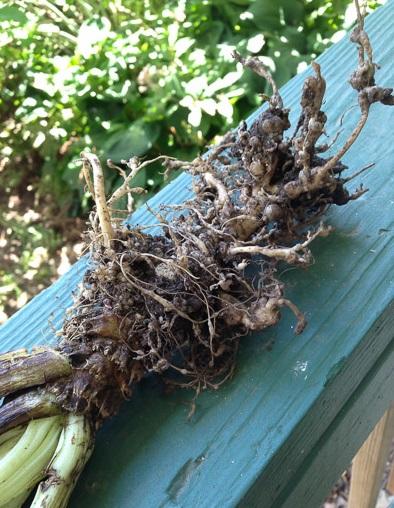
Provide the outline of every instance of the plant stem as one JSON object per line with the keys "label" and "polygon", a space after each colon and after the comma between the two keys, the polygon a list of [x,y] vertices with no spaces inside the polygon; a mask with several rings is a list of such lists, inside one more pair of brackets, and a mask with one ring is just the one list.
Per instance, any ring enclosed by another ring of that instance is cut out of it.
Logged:
{"label": "plant stem", "polygon": [[20,438],[23,432],[24,431],[20,431],[12,437],[10,438],[0,446],[0,460],[5,457],[10,450],[16,445]]}
{"label": "plant stem", "polygon": [[28,495],[30,491],[44,476],[46,467],[52,457],[57,445],[62,427],[62,417],[55,416],[31,421],[27,426],[25,431],[16,444],[0,461],[0,508],[7,507],[14,505],[17,506],[16,502]]}
{"label": "plant stem", "polygon": [[50,394],[35,392],[28,392],[8,402],[0,407],[0,435],[10,429],[34,419],[42,418],[61,414],[62,410],[56,402],[55,397]]}
{"label": "plant stem", "polygon": [[48,382],[70,374],[72,369],[67,359],[58,352],[49,348],[37,347],[30,353],[25,349],[7,353],[0,355],[0,397],[4,396],[22,389],[44,384]]}
{"label": "plant stem", "polygon": [[26,427],[26,425],[22,426],[16,427],[4,433],[0,434],[0,451],[2,448],[3,444],[16,437],[21,437],[21,436],[24,431]]}
{"label": "plant stem", "polygon": [[45,481],[40,483],[35,497],[30,508],[39,508],[44,506],[47,508],[63,508],[67,506],[68,500],[81,472],[90,456],[93,449],[93,434],[89,423],[84,416],[74,415],[70,414],[67,418],[56,450],[52,460],[47,469],[48,477]]}
{"label": "plant stem", "polygon": [[26,500],[29,496],[32,490],[33,489],[29,489],[17,497],[13,498],[9,503],[8,501],[6,508],[21,508]]}

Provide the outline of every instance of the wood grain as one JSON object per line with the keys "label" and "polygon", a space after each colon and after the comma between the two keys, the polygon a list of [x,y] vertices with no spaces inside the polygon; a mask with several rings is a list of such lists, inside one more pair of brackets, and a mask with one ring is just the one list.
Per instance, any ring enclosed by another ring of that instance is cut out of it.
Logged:
{"label": "wood grain", "polygon": [[[329,238],[317,240],[312,248],[317,262],[307,271],[285,269],[282,278],[288,285],[287,296],[295,301],[309,318],[309,325],[301,336],[293,336],[294,318],[286,311],[279,326],[243,340],[236,377],[219,391],[205,393],[198,399],[196,412],[191,422],[187,419],[191,394],[182,391],[165,396],[157,379],[147,378],[118,416],[99,433],[95,451],[71,501],[71,507],[101,508],[118,507],[231,507],[236,505],[270,507],[288,498],[298,478],[307,470],[315,480],[313,495],[295,506],[316,507],[316,499],[323,499],[329,487],[319,479],[321,464],[311,459],[343,412],[392,343],[394,324],[393,302],[394,202],[393,190],[394,178],[393,109],[374,104],[368,125],[345,160],[353,171],[372,161],[378,164],[362,178],[370,192],[347,207],[331,209],[326,221],[337,229]],[[86,266],[86,260],[82,260],[59,281],[32,301],[1,328],[0,349],[5,350],[54,340],[48,319],[57,327]],[[344,39],[318,59],[328,83],[328,93],[325,106],[331,120],[327,128],[330,135],[336,132],[340,116],[347,110],[345,136],[357,121],[356,97],[347,84],[347,79],[357,60],[355,49]],[[379,84],[394,85],[393,51],[394,47],[394,3],[390,2],[367,19],[367,26],[382,70],[377,73]],[[349,449],[356,451],[381,415],[379,386],[374,399],[366,399],[369,417],[357,420],[357,432],[346,432],[348,441],[331,457],[325,446],[327,463],[332,475],[339,475],[350,459]],[[150,201],[154,209],[162,203],[181,202],[191,195],[189,176],[182,175]],[[289,82],[282,90],[285,104],[292,108],[291,119],[297,116],[301,85],[308,71]],[[156,219],[143,207],[132,218],[133,223],[154,224]],[[266,347],[273,343],[272,352]]]}
{"label": "wood grain", "polygon": [[[394,387],[394,342],[384,352],[323,435],[305,458],[303,465],[290,480],[281,494],[270,508],[319,507],[323,498],[327,496],[335,482],[350,463],[368,434],[372,431],[377,421],[393,401]],[[253,507],[263,505],[249,503],[247,498],[243,506]]]}
{"label": "wood grain", "polygon": [[384,414],[375,427],[356,455],[352,463],[352,473],[348,508],[375,508],[379,491],[381,487],[383,474],[388,456],[391,442],[394,436],[394,406],[391,406]]}

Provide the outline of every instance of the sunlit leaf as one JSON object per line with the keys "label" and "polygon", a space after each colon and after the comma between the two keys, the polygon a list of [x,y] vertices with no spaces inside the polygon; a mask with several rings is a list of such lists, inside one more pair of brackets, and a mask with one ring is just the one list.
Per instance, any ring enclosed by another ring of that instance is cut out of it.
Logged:
{"label": "sunlit leaf", "polygon": [[199,104],[202,110],[211,116],[212,116],[215,114],[216,110],[216,102],[212,99],[205,99],[201,101],[199,101]]}
{"label": "sunlit leaf", "polygon": [[220,114],[229,120],[231,120],[233,115],[233,107],[229,100],[225,97],[223,97],[217,104],[217,109],[219,114]]}
{"label": "sunlit leaf", "polygon": [[195,103],[192,108],[189,114],[188,115],[188,123],[194,127],[198,127],[200,125],[202,116],[202,112],[200,107],[198,103]]}
{"label": "sunlit leaf", "polygon": [[177,57],[179,57],[188,51],[189,49],[195,42],[194,40],[188,37],[183,37],[185,38],[178,39],[175,44],[175,52]]}
{"label": "sunlit leaf", "polygon": [[140,156],[146,153],[153,145],[159,133],[157,128],[143,124],[143,122],[136,122],[125,129],[120,129],[108,137],[107,141],[102,147],[103,151],[107,154],[106,157],[118,162],[122,159],[127,159],[133,156]]}
{"label": "sunlit leaf", "polygon": [[207,87],[208,83],[207,82],[207,77],[204,75],[192,79],[184,85],[185,91],[185,92],[191,95],[197,96],[203,92]]}
{"label": "sunlit leaf", "polygon": [[253,53],[257,53],[261,50],[264,45],[265,41],[264,35],[262,34],[258,34],[248,40],[247,47],[246,47],[248,51]]}
{"label": "sunlit leaf", "polygon": [[251,6],[248,10],[252,13],[253,17],[253,22],[257,27],[265,32],[273,32],[281,29],[282,24],[280,18],[279,4],[275,1],[270,2],[258,0],[255,0]]}
{"label": "sunlit leaf", "polygon": [[9,5],[11,6],[5,6],[0,8],[0,21],[14,21],[22,24],[27,23],[28,19],[24,12],[14,5]]}

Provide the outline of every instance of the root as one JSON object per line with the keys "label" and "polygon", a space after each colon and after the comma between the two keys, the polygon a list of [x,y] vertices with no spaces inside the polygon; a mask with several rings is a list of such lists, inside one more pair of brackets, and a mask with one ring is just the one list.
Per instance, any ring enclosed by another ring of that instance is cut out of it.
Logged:
{"label": "root", "polygon": [[[377,102],[388,105],[394,104],[394,98],[392,94],[392,88],[383,88],[375,85],[375,71],[377,66],[373,61],[373,51],[367,34],[364,29],[363,17],[360,12],[359,1],[355,0],[358,16],[358,24],[350,36],[351,41],[359,46],[359,65],[350,78],[350,84],[358,93],[358,103],[361,115],[356,125],[346,141],[336,154],[323,163],[314,161],[314,153],[322,151],[315,144],[323,132],[326,116],[320,109],[325,89],[325,83],[320,73],[320,68],[317,64],[313,65],[316,74],[315,78],[309,78],[305,81],[303,97],[301,101],[302,111],[299,121],[298,126],[302,126],[300,136],[293,138],[296,164],[302,166],[297,179],[289,182],[284,187],[285,194],[293,200],[308,192],[315,192],[325,187],[334,192],[339,185],[334,175],[340,171],[340,161],[356,141],[367,121],[371,105]],[[344,179],[341,185],[349,180]],[[312,95],[313,101],[309,100]]]}
{"label": "root", "polygon": [[210,173],[204,173],[204,179],[207,185],[216,189],[218,195],[217,200],[217,204],[219,208],[223,210],[224,213],[228,213],[231,206],[231,201],[229,197],[228,193],[224,184],[222,183],[215,177]]}
{"label": "root", "polygon": [[[56,350],[38,348],[29,354],[25,350],[0,356],[0,396],[8,395],[0,409],[0,506],[20,506],[36,482],[43,479],[32,506],[64,507],[77,478],[91,452],[94,432],[107,419],[117,413],[122,402],[131,396],[135,385],[146,373],[160,373],[168,383],[196,390],[196,394],[207,388],[217,388],[233,375],[240,339],[254,331],[262,331],[278,323],[283,307],[288,307],[296,316],[295,334],[301,333],[306,325],[305,317],[295,304],[286,298],[286,288],[277,275],[283,263],[305,267],[313,261],[310,245],[317,237],[328,235],[332,228],[320,224],[322,215],[331,205],[345,205],[367,191],[361,185],[352,195],[344,185],[363,172],[368,166],[346,178],[341,176],[347,167],[340,161],[355,142],[365,125],[372,103],[393,104],[392,90],[376,86],[372,49],[358,8],[358,25],[350,37],[358,48],[358,66],[349,81],[358,95],[360,117],[350,136],[333,157],[323,156],[328,146],[319,144],[320,136],[325,135],[326,113],[322,110],[326,85],[320,66],[312,62],[314,74],[305,80],[301,97],[301,113],[292,137],[287,135],[290,126],[289,116],[272,75],[257,58],[245,58],[235,52],[235,59],[268,81],[273,92],[266,109],[248,127],[245,122],[205,156],[186,163],[163,156],[142,163],[135,158],[125,161],[128,171],[107,162],[123,176],[123,184],[106,200],[103,172],[98,158],[93,153],[82,152],[83,168],[86,184],[96,203],[86,241],[90,248],[90,262],[74,304],[67,314]],[[160,160],[166,172],[181,168],[192,174],[195,197],[182,205],[166,206],[152,213],[160,227],[125,225],[120,218],[119,199],[128,196],[128,212],[133,206],[132,194],[145,190],[132,187],[133,179],[143,167]],[[31,462],[22,463],[20,442],[25,443],[29,435]],[[28,480],[19,484],[21,474],[14,469],[16,463]]]}
{"label": "root", "polygon": [[[162,161],[167,164],[174,159],[170,157],[166,156],[159,156],[154,159],[140,163],[137,158],[133,158],[128,161],[127,166],[129,167],[130,171],[128,175],[123,172],[121,173],[124,180],[122,184],[111,196],[108,201],[108,206],[112,208],[116,202],[124,196],[134,192],[140,193],[140,189],[131,188],[130,184],[140,170],[156,162]],[[110,165],[112,161],[107,161],[108,165]]]}
{"label": "root", "polygon": [[[97,213],[93,214],[87,240],[91,252],[90,265],[74,304],[65,320],[56,352],[17,353],[14,363],[0,357],[0,394],[10,394],[36,386],[42,387],[7,400],[0,410],[0,429],[4,432],[33,418],[66,412],[85,415],[95,428],[118,411],[121,401],[131,396],[133,385],[149,372],[166,373],[171,382],[199,389],[220,385],[233,371],[240,338],[255,330],[263,330],[278,323],[283,306],[290,307],[297,319],[296,333],[301,333],[306,323],[302,312],[285,297],[285,287],[276,276],[280,263],[305,266],[314,261],[309,246],[318,236],[327,236],[331,227],[315,226],[331,205],[344,205],[367,192],[361,185],[352,195],[345,187],[346,183],[360,174],[365,168],[347,178],[341,176],[346,167],[341,160],[354,143],[365,125],[372,103],[390,104],[394,102],[391,89],[379,87],[375,82],[376,63],[357,2],[358,25],[351,34],[351,41],[358,46],[358,64],[349,81],[358,96],[360,118],[344,145],[331,157],[322,157],[329,145],[318,144],[328,119],[323,109],[326,86],[321,67],[312,61],[313,74],[305,80],[301,96],[301,113],[292,136],[288,138],[289,116],[272,75],[256,57],[245,58],[236,52],[233,58],[268,81],[273,90],[266,109],[248,128],[245,122],[205,155],[188,162],[162,156],[141,163],[136,157],[122,162],[128,169],[119,168],[109,161],[107,165],[121,173],[123,184],[106,200],[103,173],[98,157],[88,152],[81,153],[86,184],[96,203]],[[121,223],[118,201],[128,195],[128,211],[132,206],[132,193],[144,191],[133,187],[133,179],[142,168],[161,161],[166,173],[182,168],[193,176],[194,198],[182,205],[165,207],[152,213],[157,219],[160,233],[149,233],[151,226],[130,227]]]}
{"label": "root", "polygon": [[294,334],[295,333],[297,335],[301,334],[305,328],[307,324],[307,322],[304,315],[298,308],[294,303],[287,299],[282,299],[278,300],[279,305],[284,306],[286,306],[293,312],[297,319],[297,323]]}
{"label": "root", "polygon": [[327,236],[332,230],[332,228],[321,225],[314,233],[308,232],[308,239],[301,243],[298,243],[292,247],[284,248],[277,248],[254,246],[238,246],[230,247],[228,251],[228,256],[235,256],[240,254],[259,255],[265,256],[269,258],[273,258],[287,262],[289,264],[293,264],[306,265],[311,263],[312,259],[311,253],[307,248],[313,240],[319,236]]}
{"label": "root", "polygon": [[316,174],[317,176],[323,180],[331,170],[335,167],[339,160],[343,157],[353,144],[356,140],[367,122],[370,104],[364,95],[361,95],[359,100],[362,113],[361,117],[353,131],[347,140],[342,148],[338,151],[336,155],[329,160],[325,165],[317,169]]}
{"label": "root", "polygon": [[[107,204],[105,195],[104,178],[102,168],[98,157],[92,153],[82,151],[81,156],[84,168],[84,175],[89,174],[87,181],[88,186],[96,203],[100,226],[102,232],[104,245],[109,248],[111,240],[114,237],[114,232],[111,223],[111,219]],[[93,173],[93,185],[92,185],[89,172],[89,165]]]}
{"label": "root", "polygon": [[273,95],[270,100],[271,107],[276,108],[283,108],[283,102],[278,89],[277,85],[268,69],[265,66],[257,57],[250,57],[246,59],[242,57],[236,50],[233,54],[234,59],[241,63],[245,67],[249,68],[262,77],[268,81],[273,91]]}
{"label": "root", "polygon": [[346,183],[352,180],[362,174],[369,169],[375,166],[375,163],[371,163],[366,165],[359,170],[355,172],[342,180]]}

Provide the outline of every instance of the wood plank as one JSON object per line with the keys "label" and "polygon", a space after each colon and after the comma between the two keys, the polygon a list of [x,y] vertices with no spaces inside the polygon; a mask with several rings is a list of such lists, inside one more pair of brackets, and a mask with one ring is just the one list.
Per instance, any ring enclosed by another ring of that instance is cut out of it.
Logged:
{"label": "wood plank", "polygon": [[[348,508],[375,508],[389,452],[391,442],[394,436],[394,406],[391,406],[384,414],[357,453],[352,462],[352,473],[350,490]],[[394,393],[394,382],[389,393]]]}
{"label": "wood plank", "polygon": [[[383,353],[369,373],[309,454],[305,458],[302,466],[288,483],[282,494],[271,508],[292,508],[296,507],[313,508],[320,506],[333,484],[338,479],[345,468],[349,465],[368,434],[372,431],[381,416],[394,400],[394,342]],[[242,505],[251,508],[255,506],[265,506],[262,504],[249,502]]]}
{"label": "wood plank", "polygon": [[[187,420],[189,394],[179,392],[164,396],[157,380],[150,378],[144,381],[130,403],[126,404],[118,418],[111,421],[99,435],[95,452],[72,500],[71,506],[108,507],[116,497],[118,507],[187,506],[234,506],[249,494],[264,488],[263,507],[271,506],[286,491],[286,487],[352,395],[392,340],[394,313],[388,309],[393,299],[393,277],[392,254],[394,246],[393,177],[394,144],[389,126],[393,124],[393,110],[374,105],[368,126],[347,160],[354,170],[373,160],[377,161],[377,167],[362,179],[371,192],[346,208],[333,208],[327,220],[337,228],[331,238],[318,240],[313,248],[317,263],[306,272],[299,270],[286,271],[281,277],[289,284],[288,294],[307,314],[311,323],[302,336],[293,337],[294,318],[285,312],[279,327],[244,340],[236,377],[217,393],[204,393],[199,400],[196,414],[192,421]],[[56,327],[84,270],[86,261],[82,261],[57,283],[35,299],[1,328],[0,348],[4,350],[54,339],[47,322],[51,314]],[[325,110],[332,114],[328,132],[335,133],[340,115],[357,101],[346,81],[356,61],[356,52],[343,40],[319,59],[328,82],[328,93]],[[392,65],[394,3],[390,2],[366,21],[382,71],[377,74],[381,84],[394,84],[394,69]],[[188,177],[182,176],[152,200],[151,206],[156,207],[162,202],[181,202],[189,196]],[[283,90],[284,102],[292,108],[292,118],[297,117],[299,94],[305,74],[293,79]],[[132,219],[137,222],[154,224],[154,219],[142,208]],[[348,131],[358,118],[354,107],[347,115]],[[272,341],[275,345],[270,353],[265,350]]]}

